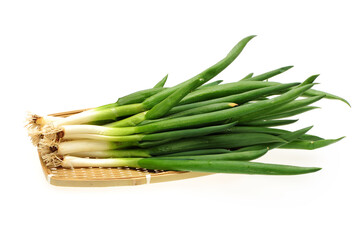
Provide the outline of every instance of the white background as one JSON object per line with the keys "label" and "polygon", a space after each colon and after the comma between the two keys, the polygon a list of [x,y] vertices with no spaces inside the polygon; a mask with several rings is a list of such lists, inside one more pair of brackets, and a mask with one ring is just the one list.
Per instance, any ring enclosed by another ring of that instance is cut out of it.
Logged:
{"label": "white background", "polygon": [[[357,1],[185,1],[70,1],[0,1],[0,12],[1,150],[2,155],[1,164],[1,239],[101,239],[292,239],[326,239],[332,237],[347,239],[360,239],[361,234],[356,228],[360,226],[360,173],[359,140],[361,36],[360,29],[361,18]],[[304,114],[292,129],[315,125],[310,133],[329,138],[348,137],[336,144],[316,151],[274,150],[258,161],[323,167],[319,173],[297,176],[254,176],[222,174],[172,182],[129,187],[89,188],[52,187],[44,178],[35,148],[31,145],[23,127],[26,112],[49,113],[92,107],[115,101],[119,96],[150,87],[169,72],[168,87],[191,77],[222,58],[234,44],[242,38],[253,34],[257,35],[233,64],[216,78],[227,82],[236,81],[250,72],[260,73],[284,66],[295,65],[293,69],[274,80],[285,82],[301,81],[313,74],[321,74],[316,88],[345,97],[351,103],[352,109],[340,101],[324,100],[317,104],[321,109]]]}

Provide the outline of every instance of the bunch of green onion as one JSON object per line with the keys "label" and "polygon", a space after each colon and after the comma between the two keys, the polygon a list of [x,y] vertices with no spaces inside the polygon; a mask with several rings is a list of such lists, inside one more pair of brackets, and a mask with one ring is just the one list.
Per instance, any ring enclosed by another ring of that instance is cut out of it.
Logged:
{"label": "bunch of green onion", "polygon": [[48,167],[74,168],[79,167],[126,167],[165,170],[230,173],[288,175],[310,173],[321,169],[316,167],[305,167],[251,162],[275,148],[302,149],[314,149],[329,145],[342,139],[326,139],[306,133],[312,128],[308,127],[295,131],[287,131],[278,127],[298,121],[288,118],[317,108],[309,105],[323,98],[340,100],[348,104],[346,100],[335,95],[312,89],[314,82],[318,75],[311,76],[302,82],[286,83],[273,82],[269,79],[288,70],[293,66],[284,67],[254,76],[250,74],[236,82],[222,84],[220,80],[207,83],[234,61],[254,36],[249,36],[237,43],[225,58],[192,78],[177,85],[169,88],[164,87],[167,75],[151,89],[139,91],[120,98],[115,102],[66,117],[58,117],[31,115],[28,124],[28,130],[33,143],[37,146],[42,157]]}

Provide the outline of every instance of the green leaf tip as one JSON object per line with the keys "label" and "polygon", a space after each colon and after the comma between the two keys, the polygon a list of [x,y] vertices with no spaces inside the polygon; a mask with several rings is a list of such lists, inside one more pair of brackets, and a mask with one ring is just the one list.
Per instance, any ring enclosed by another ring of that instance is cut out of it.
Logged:
{"label": "green leaf tip", "polygon": [[327,99],[330,99],[339,100],[345,103],[350,107],[351,107],[350,103],[345,99],[341,97],[337,96],[336,95],[321,91],[313,89],[311,89],[307,91],[304,95],[309,96],[325,95],[326,100]]}
{"label": "green leaf tip", "polygon": [[321,75],[319,74],[315,74],[310,77],[312,77],[317,78]]}
{"label": "green leaf tip", "polygon": [[310,167],[312,168],[308,168],[310,169],[309,173],[317,172],[318,171],[322,170],[322,168],[316,167]]}
{"label": "green leaf tip", "polygon": [[[339,100],[345,103],[350,107],[351,107],[350,103],[345,99],[344,98],[333,95],[333,99]],[[327,94],[326,97],[327,98],[328,98]],[[330,99],[332,99],[331,97]]]}
{"label": "green leaf tip", "polygon": [[300,129],[301,132],[301,130],[305,131],[305,134],[307,132],[314,127],[312,124],[311,126],[303,128],[304,129]]}
{"label": "green leaf tip", "polygon": [[291,66],[287,66],[280,68],[281,73],[282,72],[284,72],[294,67],[293,65],[289,65]]}
{"label": "green leaf tip", "polygon": [[168,74],[164,77],[163,78],[163,79],[156,84],[153,88],[163,88],[168,78]]}
{"label": "green leaf tip", "polygon": [[347,136],[345,136],[341,137],[333,140],[335,140],[335,142],[337,142],[345,138]]}

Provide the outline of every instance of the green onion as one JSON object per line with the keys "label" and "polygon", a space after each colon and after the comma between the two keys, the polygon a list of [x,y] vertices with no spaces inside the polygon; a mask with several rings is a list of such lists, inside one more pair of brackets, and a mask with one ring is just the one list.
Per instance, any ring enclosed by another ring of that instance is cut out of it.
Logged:
{"label": "green onion", "polygon": [[150,158],[122,158],[100,159],[91,159],[66,156],[62,162],[62,166],[70,168],[77,167],[128,167],[152,169],[156,169],[182,171],[210,172],[223,173],[261,174],[264,175],[295,175],[315,172],[320,170],[322,168],[310,167],[300,167],[284,165],[270,164],[252,162],[212,160],[190,160],[186,159],[182,160]]}
{"label": "green onion", "polygon": [[[218,125],[192,129],[186,129],[171,131],[149,134],[137,134],[122,136],[111,135],[101,134],[71,134],[65,135],[65,140],[70,139],[74,140],[75,139],[87,139],[116,142],[152,141],[173,140],[183,138],[195,137],[207,135],[214,133],[221,132],[235,125],[235,123],[230,123],[228,124]],[[114,129],[117,130],[117,128]]]}
{"label": "green onion", "polygon": [[332,144],[342,139],[326,139],[307,133],[312,127],[303,128],[296,131],[283,130],[279,127],[298,121],[288,118],[318,108],[310,105],[322,99],[337,99],[349,104],[345,99],[332,94],[312,89],[319,75],[312,75],[302,82],[281,83],[270,80],[294,66],[286,66],[257,75],[250,74],[235,82],[225,83],[221,80],[209,82],[231,64],[240,54],[248,43],[254,36],[250,36],[239,41],[223,59],[195,76],[174,86],[164,88],[168,74],[152,88],[135,92],[119,98],[117,102],[104,105],[64,118],[57,117],[30,115],[28,127],[30,135],[46,165],[50,167],[126,167],[181,171],[188,171],[279,175],[290,175],[317,172],[321,168],[268,164],[252,161],[260,158],[273,149],[301,149],[312,150]]}
{"label": "green onion", "polygon": [[[148,148],[144,149],[138,149],[142,154],[146,153],[150,155],[155,156],[187,151],[217,148],[236,148],[258,144],[274,142],[285,142],[283,139],[273,135],[258,133],[230,134],[220,134],[204,136],[204,131],[198,131],[198,135],[193,133],[192,136],[197,136],[197,138],[188,138],[177,140],[175,140]],[[125,151],[123,145],[128,142],[99,141],[89,140],[75,140],[71,141],[62,142],[56,145],[52,145],[51,147],[56,149],[61,155],[71,154],[80,152],[103,151],[112,150],[122,148],[120,154]],[[225,127],[230,127],[231,125],[225,125],[218,127],[213,127],[212,132],[220,131],[224,131]],[[103,157],[108,157],[114,156],[114,152],[103,152]],[[130,141],[131,146],[140,145],[133,142],[140,142],[133,139],[136,141]],[[158,137],[154,137],[153,139],[158,139]],[[107,155],[107,154],[111,153],[111,156]],[[210,132],[212,131],[208,130],[206,131]]]}

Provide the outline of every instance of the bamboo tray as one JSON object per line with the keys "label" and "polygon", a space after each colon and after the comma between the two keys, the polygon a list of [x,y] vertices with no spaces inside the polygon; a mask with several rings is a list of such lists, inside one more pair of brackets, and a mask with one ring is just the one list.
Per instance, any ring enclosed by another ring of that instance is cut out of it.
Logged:
{"label": "bamboo tray", "polygon": [[[56,168],[48,168],[44,163],[39,153],[39,158],[46,178],[49,183],[56,186],[81,187],[95,187],[118,186],[131,186],[138,185],[171,181],[204,176],[212,174],[210,173],[191,172],[173,171],[153,170],[149,170],[142,168],[91,168],[79,168],[69,169],[60,167]],[[71,111],[53,114],[51,116],[64,117],[81,112],[85,110],[74,110],[76,111]]]}

